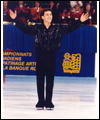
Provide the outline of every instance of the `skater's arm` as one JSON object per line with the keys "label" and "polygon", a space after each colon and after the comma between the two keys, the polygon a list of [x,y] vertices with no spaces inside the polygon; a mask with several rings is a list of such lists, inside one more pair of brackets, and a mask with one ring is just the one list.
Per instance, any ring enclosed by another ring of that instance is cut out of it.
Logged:
{"label": "skater's arm", "polygon": [[36,25],[35,24],[33,25],[29,25],[23,22],[17,18],[17,11],[13,12],[12,11],[11,9],[10,12],[10,16],[13,20],[14,18],[15,24],[16,22],[16,27],[20,29],[19,30],[26,34],[31,35],[35,35],[36,29]]}
{"label": "skater's arm", "polygon": [[29,25],[25,23],[20,20],[16,20],[16,27],[20,29],[19,30],[28,35],[32,35],[35,36],[36,30],[36,25],[35,24],[33,25]]}
{"label": "skater's arm", "polygon": [[63,36],[78,29],[81,25],[81,23],[87,20],[88,18],[88,14],[87,12],[84,16],[84,13],[83,13],[80,19],[75,21],[68,25],[65,25],[61,26],[61,30],[62,36]]}

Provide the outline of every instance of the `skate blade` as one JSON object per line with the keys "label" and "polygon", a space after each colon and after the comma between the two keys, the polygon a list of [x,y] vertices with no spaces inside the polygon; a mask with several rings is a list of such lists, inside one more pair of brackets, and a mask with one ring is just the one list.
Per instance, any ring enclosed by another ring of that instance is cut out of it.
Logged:
{"label": "skate blade", "polygon": [[40,110],[44,110],[44,108],[42,107],[38,107],[35,109]]}
{"label": "skate blade", "polygon": [[48,110],[53,110],[55,108],[45,108]]}

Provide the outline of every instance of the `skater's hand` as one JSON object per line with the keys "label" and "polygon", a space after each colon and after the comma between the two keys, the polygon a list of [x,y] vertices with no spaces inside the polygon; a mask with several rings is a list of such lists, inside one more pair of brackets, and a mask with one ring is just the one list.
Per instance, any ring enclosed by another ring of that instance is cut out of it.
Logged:
{"label": "skater's hand", "polygon": [[87,12],[84,16],[84,12],[81,16],[80,21],[82,22],[86,22],[84,21],[88,20],[88,18],[89,14]]}
{"label": "skater's hand", "polygon": [[14,13],[12,10],[9,10],[10,14],[10,16],[13,20],[14,19],[17,17],[17,13],[16,9]]}

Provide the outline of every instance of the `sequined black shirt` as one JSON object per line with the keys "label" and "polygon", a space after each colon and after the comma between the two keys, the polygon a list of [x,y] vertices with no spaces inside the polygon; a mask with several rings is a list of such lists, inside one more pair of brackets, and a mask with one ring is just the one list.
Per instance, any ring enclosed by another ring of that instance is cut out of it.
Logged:
{"label": "sequined black shirt", "polygon": [[26,34],[35,36],[35,48],[37,52],[54,52],[58,51],[61,47],[61,41],[63,36],[69,33],[74,31],[80,27],[81,25],[81,21],[79,20],[75,21],[72,23],[68,25],[55,25],[51,24],[49,28],[47,29],[44,24],[37,25],[39,24],[32,25],[28,25],[19,20],[16,20],[16,27],[20,28],[18,29],[20,30]]}

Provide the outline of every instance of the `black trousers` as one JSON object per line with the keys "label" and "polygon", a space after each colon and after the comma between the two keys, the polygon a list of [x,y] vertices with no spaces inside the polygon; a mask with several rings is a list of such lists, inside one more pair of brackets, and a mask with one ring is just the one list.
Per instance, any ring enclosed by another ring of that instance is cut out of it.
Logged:
{"label": "black trousers", "polygon": [[54,78],[55,72],[56,62],[55,53],[38,53],[37,56],[36,72],[37,76],[37,86],[38,100],[42,102],[44,101],[44,88],[45,74],[46,76],[46,100],[47,102],[51,102],[52,100],[53,90],[54,82]]}

